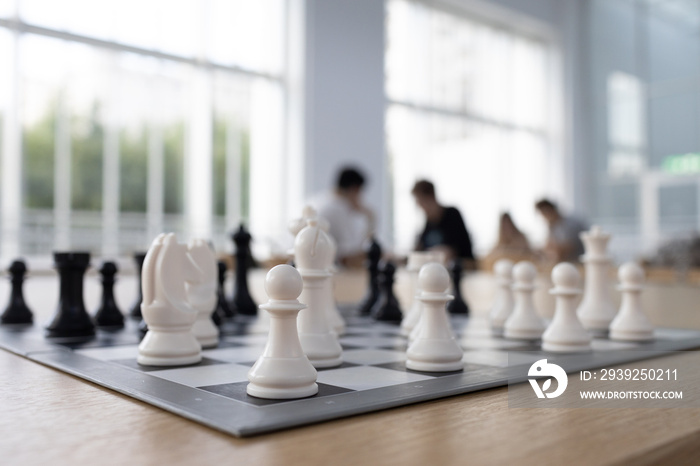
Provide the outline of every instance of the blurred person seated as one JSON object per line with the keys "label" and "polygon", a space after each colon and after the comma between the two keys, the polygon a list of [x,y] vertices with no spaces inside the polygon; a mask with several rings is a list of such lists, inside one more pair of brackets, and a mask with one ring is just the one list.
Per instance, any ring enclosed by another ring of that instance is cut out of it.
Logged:
{"label": "blurred person seated", "polygon": [[473,253],[471,239],[460,212],[454,207],[443,206],[437,201],[434,184],[426,180],[416,182],[411,192],[418,206],[424,211],[426,218],[425,227],[418,237],[415,250],[420,251],[438,251],[443,253],[447,262],[457,258],[471,261],[473,266],[476,261]]}
{"label": "blurred person seated", "polygon": [[487,270],[492,270],[494,264],[497,260],[505,258],[510,259],[516,262],[523,260],[532,260],[534,255],[532,250],[526,237],[517,227],[514,223],[509,213],[502,213],[499,220],[499,233],[497,242],[487,256],[480,260],[480,265]]}
{"label": "blurred person seated", "polygon": [[329,222],[329,233],[335,239],[337,246],[337,262],[345,266],[354,267],[363,267],[366,256],[365,248],[367,240],[374,234],[375,226],[375,217],[373,211],[363,203],[362,194],[366,182],[363,174],[357,169],[353,167],[343,167],[338,174],[334,190],[318,207],[318,214]]}
{"label": "blurred person seated", "polygon": [[547,199],[542,199],[535,204],[535,207],[543,217],[547,223],[548,227],[548,237],[545,246],[543,250],[544,258],[554,263],[558,263],[564,261],[577,262],[584,253],[584,248],[583,243],[580,237],[580,233],[587,230],[588,226],[586,222],[573,216],[566,216],[561,213],[555,203]]}

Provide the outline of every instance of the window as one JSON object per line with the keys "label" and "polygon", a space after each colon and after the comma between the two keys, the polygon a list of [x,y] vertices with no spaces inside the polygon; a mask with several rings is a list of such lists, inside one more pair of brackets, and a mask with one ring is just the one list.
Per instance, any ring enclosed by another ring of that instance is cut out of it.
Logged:
{"label": "window", "polygon": [[498,215],[509,210],[517,225],[533,240],[543,237],[542,223],[535,218],[534,201],[549,192],[553,138],[548,110],[551,104],[550,53],[547,41],[453,11],[430,4],[405,0],[388,0],[387,7],[386,90],[389,101],[386,120],[387,143],[393,183],[394,238],[398,249],[404,251],[411,248],[422,219],[409,193],[414,182],[422,177],[434,181],[439,201],[461,210],[478,252],[484,253],[494,244],[498,229]]}
{"label": "window", "polygon": [[[45,255],[56,249],[83,249],[110,256],[146,249],[153,237],[166,230],[183,234],[182,241],[192,236],[212,238],[218,249],[229,248],[227,235],[239,221],[265,223],[266,219],[250,219],[252,158],[269,163],[283,158],[284,63],[285,0],[129,1],[114,2],[18,0],[16,10],[0,8],[0,162],[2,176],[0,230],[4,255]],[[273,171],[267,176],[283,176]]]}

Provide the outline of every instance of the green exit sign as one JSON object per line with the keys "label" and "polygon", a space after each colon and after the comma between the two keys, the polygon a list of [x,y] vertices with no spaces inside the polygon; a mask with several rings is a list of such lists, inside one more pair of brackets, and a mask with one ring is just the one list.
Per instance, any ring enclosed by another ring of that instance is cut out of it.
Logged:
{"label": "green exit sign", "polygon": [[663,161],[661,165],[663,170],[669,173],[680,174],[691,174],[700,173],[700,153],[685,153],[687,154],[682,154],[667,156]]}

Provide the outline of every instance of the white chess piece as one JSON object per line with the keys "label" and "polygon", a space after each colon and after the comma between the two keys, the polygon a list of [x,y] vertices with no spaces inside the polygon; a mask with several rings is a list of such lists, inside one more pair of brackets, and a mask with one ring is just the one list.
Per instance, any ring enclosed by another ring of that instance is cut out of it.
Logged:
{"label": "white chess piece", "polygon": [[610,325],[610,338],[614,340],[631,341],[649,341],[654,339],[654,327],[649,321],[642,308],[641,293],[644,287],[644,271],[639,265],[633,262],[629,262],[622,265],[617,272],[620,283],[618,288],[622,294],[621,306],[619,312]]}
{"label": "white chess piece", "polygon": [[[309,220],[315,219],[318,225],[323,231],[327,233],[332,245],[332,253],[330,256],[330,261],[327,268],[332,275],[336,272],[334,262],[337,252],[337,245],[334,238],[329,233],[330,226],[327,220],[319,216],[316,210],[311,206],[308,205],[303,208],[302,217],[291,221],[289,225],[289,231],[296,237],[301,230],[307,225]],[[344,334],[346,329],[346,323],[338,309],[335,300],[333,291],[333,275],[328,283],[324,288],[324,307],[327,312],[327,318],[331,327],[339,335]],[[295,252],[292,250],[290,254],[293,258]]]}
{"label": "white chess piece", "polygon": [[194,364],[201,360],[201,347],[191,330],[198,314],[186,298],[185,281],[195,282],[201,272],[188,255],[186,245],[178,243],[175,234],[160,234],[153,242],[145,258],[142,271],[143,300],[141,306],[143,317],[148,327],[148,331],[140,344],[137,360],[139,364],[159,366],[168,366]]}
{"label": "white chess piece", "polygon": [[218,329],[212,320],[212,315],[216,308],[218,299],[217,290],[218,283],[217,279],[218,269],[215,255],[210,246],[203,239],[193,239],[188,244],[188,254],[201,272],[197,281],[187,283],[186,289],[188,301],[198,313],[197,319],[192,328],[193,333],[203,348],[210,348],[218,345],[219,337]]}
{"label": "white chess piece", "polygon": [[331,277],[331,273],[327,270],[327,265],[332,257],[333,249],[330,237],[318,225],[316,219],[310,219],[307,226],[300,231],[295,240],[295,260],[297,268],[303,279],[303,290],[299,300],[308,306],[299,313],[298,322],[299,337],[302,347],[313,366],[317,368],[334,367],[342,364],[342,349],[338,341],[336,332],[332,331],[328,321],[326,308],[327,302],[324,289]]}
{"label": "white chess piece", "polygon": [[595,225],[587,232],[582,232],[580,236],[584,244],[586,253],[581,258],[585,265],[585,281],[583,297],[577,312],[584,327],[595,336],[604,336],[607,332],[611,322],[615,316],[616,312],[610,293],[610,278],[608,272],[610,260],[606,252],[607,245],[610,239],[610,235],[603,232],[599,226]]}
{"label": "white chess piece", "polygon": [[247,393],[255,397],[271,399],[287,399],[308,397],[318,393],[317,373],[302,349],[297,331],[297,314],[306,306],[298,301],[303,285],[302,278],[294,268],[288,265],[278,265],[268,272],[265,282],[265,289],[269,297],[268,302],[259,306],[270,314],[270,330],[267,343],[261,356],[248,373]]}
{"label": "white chess piece", "polygon": [[417,251],[409,253],[407,264],[407,270],[410,275],[410,280],[412,303],[406,315],[401,322],[401,334],[405,336],[409,336],[417,325],[421,314],[421,303],[418,297],[420,293],[418,286],[418,275],[422,266],[431,262],[440,262],[436,259],[436,255],[431,251]]}
{"label": "white chess piece", "polygon": [[535,288],[535,280],[537,276],[537,271],[534,265],[528,261],[521,261],[516,264],[513,269],[513,273],[514,283],[512,288],[515,296],[515,305],[512,313],[506,321],[504,325],[504,335],[506,338],[519,340],[536,340],[540,339],[545,327],[543,320],[538,314],[534,305],[533,295]]}
{"label": "white chess piece", "polygon": [[577,269],[570,263],[560,263],[553,268],[551,277],[554,285],[550,292],[556,299],[554,318],[542,336],[542,347],[543,351],[569,353],[591,351],[591,337],[579,320],[576,313],[576,297],[582,293],[579,287],[580,275]]}
{"label": "white chess piece", "polygon": [[420,330],[416,338],[408,347],[406,367],[412,370],[435,372],[456,371],[463,370],[463,352],[452,333],[446,309],[446,303],[454,298],[446,292],[450,284],[450,277],[445,267],[438,263],[430,263],[423,266],[419,273],[418,283],[422,293],[417,297],[423,304],[423,315]]}
{"label": "white chess piece", "polygon": [[512,289],[512,272],[514,264],[510,259],[500,259],[494,265],[494,271],[497,287],[494,303],[489,316],[491,328],[494,335],[503,336],[505,322],[512,313],[514,306],[514,301]]}

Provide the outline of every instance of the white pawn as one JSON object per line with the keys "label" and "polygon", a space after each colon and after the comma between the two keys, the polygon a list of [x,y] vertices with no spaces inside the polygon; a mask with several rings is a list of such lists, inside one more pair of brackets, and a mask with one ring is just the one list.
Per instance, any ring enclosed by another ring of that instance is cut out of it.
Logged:
{"label": "white pawn", "polygon": [[401,334],[405,336],[409,336],[418,323],[420,316],[421,303],[418,297],[420,293],[418,286],[418,275],[421,267],[430,262],[436,262],[435,255],[432,251],[418,251],[409,253],[407,264],[407,270],[410,275],[411,296],[413,299],[410,307],[406,315],[401,322]]}
{"label": "white pawn", "polygon": [[270,314],[270,330],[267,343],[261,356],[248,373],[247,393],[251,396],[270,399],[287,399],[308,397],[318,393],[317,373],[302,349],[297,331],[296,319],[299,311],[305,307],[297,299],[302,290],[303,284],[301,276],[294,268],[288,265],[278,265],[270,270],[266,276],[265,289],[269,297],[268,302],[259,306]]}
{"label": "white pawn", "polygon": [[494,265],[494,270],[497,286],[496,294],[493,306],[490,313],[490,323],[493,334],[499,336],[503,336],[505,322],[512,313],[514,306],[514,301],[512,289],[512,275],[514,263],[508,259],[500,259]]}
{"label": "white pawn", "polygon": [[514,283],[512,288],[515,296],[515,305],[513,311],[504,324],[504,335],[506,338],[519,340],[536,340],[540,339],[545,327],[543,320],[537,313],[534,304],[533,296],[535,288],[535,281],[537,274],[535,266],[530,261],[521,261],[516,264],[513,269],[513,273]]}
{"label": "white pawn", "polygon": [[342,364],[342,349],[338,341],[337,334],[330,327],[327,316],[327,296],[324,287],[328,285],[332,275],[326,267],[333,253],[333,248],[330,237],[318,225],[316,219],[310,219],[307,226],[300,231],[295,240],[295,262],[303,281],[303,290],[299,301],[306,304],[307,308],[301,311],[297,320],[300,341],[304,351],[315,368],[335,367]]}
{"label": "white pawn", "polygon": [[138,363],[143,365],[168,366],[193,364],[201,361],[201,347],[191,330],[198,314],[186,298],[185,281],[195,282],[201,272],[188,255],[186,245],[178,243],[175,234],[160,234],[153,242],[145,258],[142,271],[142,281],[143,299],[141,306],[143,317],[148,327],[148,331],[139,346]]}
{"label": "white pawn", "polygon": [[577,269],[570,263],[560,263],[553,268],[551,277],[554,287],[549,292],[556,297],[555,311],[553,320],[547,328],[542,337],[542,347],[543,351],[570,353],[591,351],[591,337],[579,320],[576,313],[576,297],[582,293],[579,287],[580,275]]}
{"label": "white pawn", "polygon": [[406,365],[407,369],[422,371],[435,372],[456,371],[463,370],[463,351],[453,336],[447,314],[446,305],[453,297],[445,292],[450,285],[450,277],[445,267],[437,263],[429,263],[421,268],[418,279],[418,285],[422,291],[418,298],[423,304],[421,325],[418,335],[408,348]]}
{"label": "white pawn", "polygon": [[218,345],[219,337],[219,332],[212,320],[212,315],[217,305],[218,298],[217,291],[218,283],[217,279],[218,273],[216,258],[212,250],[204,240],[194,239],[188,243],[188,254],[201,272],[197,281],[187,283],[186,291],[188,300],[194,309],[198,311],[197,319],[192,328],[193,333],[203,348],[210,348]]}
{"label": "white pawn", "polygon": [[614,340],[631,341],[649,341],[654,339],[654,329],[642,309],[641,294],[644,287],[644,271],[639,265],[633,262],[629,262],[622,265],[618,271],[618,277],[621,283],[618,288],[622,293],[622,300],[619,312],[610,325],[610,338]]}
{"label": "white pawn", "polygon": [[610,261],[606,251],[611,234],[604,233],[599,226],[595,225],[587,232],[582,232],[580,236],[585,245],[585,253],[581,259],[585,265],[585,281],[583,297],[577,312],[584,327],[595,336],[601,336],[606,334],[611,322],[615,316],[616,310],[610,292],[610,278],[608,274],[608,269]]}

